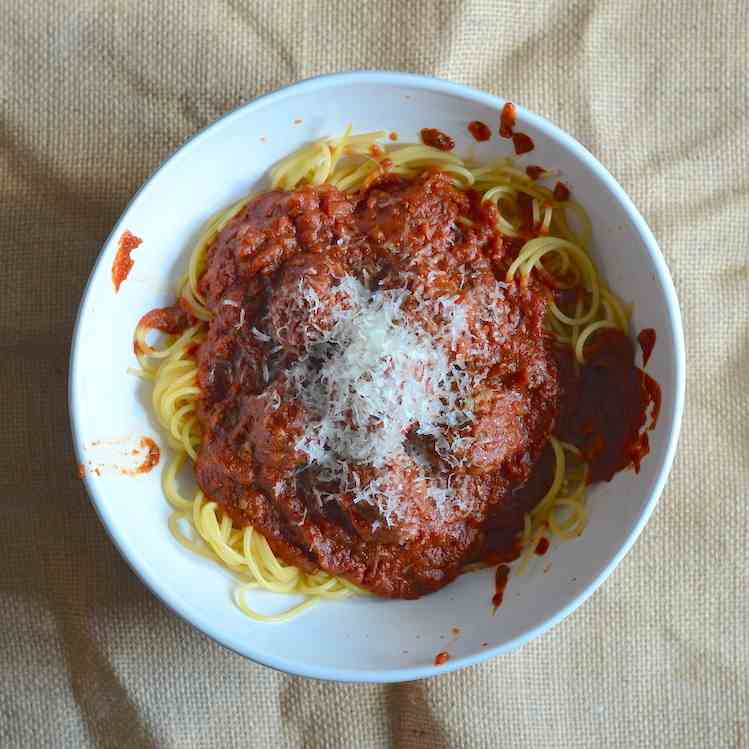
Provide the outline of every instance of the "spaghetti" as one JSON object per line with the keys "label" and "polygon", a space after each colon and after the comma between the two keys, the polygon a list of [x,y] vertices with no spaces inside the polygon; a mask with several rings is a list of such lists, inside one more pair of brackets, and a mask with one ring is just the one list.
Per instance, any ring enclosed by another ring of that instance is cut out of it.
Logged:
{"label": "spaghetti", "polygon": [[[345,193],[361,192],[388,173],[414,179],[431,169],[447,175],[455,187],[478,194],[482,203],[495,207],[498,232],[518,247],[517,255],[507,269],[505,282],[526,287],[532,278],[541,278],[556,292],[544,321],[546,332],[561,346],[573,352],[578,367],[583,366],[592,340],[604,330],[628,331],[630,311],[603,281],[590,255],[591,226],[584,209],[563,191],[554,191],[530,177],[509,158],[498,158],[487,164],[474,163],[449,152],[418,143],[383,147],[386,131],[352,134],[350,126],[341,136],[310,143],[278,163],[271,172],[272,189],[290,191],[302,185],[330,185]],[[198,488],[189,496],[180,490],[182,467],[197,460],[203,437],[197,406],[201,397],[196,353],[205,340],[212,315],[200,286],[209,250],[225,226],[248,206],[250,195],[213,216],[204,227],[190,257],[187,271],[176,286],[180,306],[145,314],[135,332],[134,348],[140,365],[139,376],[153,382],[152,405],[176,455],[163,474],[163,490],[174,511],[168,525],[175,538],[189,550],[220,562],[241,579],[234,598],[238,607],[254,620],[280,622],[296,615],[321,599],[340,599],[363,591],[343,576],[306,571],[277,557],[265,537],[251,526],[237,527],[230,514]],[[581,535],[586,523],[585,492],[590,479],[589,463],[580,448],[558,436],[552,436],[553,478],[544,496],[524,516],[518,574],[522,574],[541,539],[550,536],[567,539]],[[247,602],[245,592],[252,589],[304,596],[304,601],[275,616],[258,613]],[[166,332],[162,347],[147,340],[150,329]],[[461,215],[459,221],[469,227],[473,219]],[[535,176],[550,177],[551,173],[538,171]]]}

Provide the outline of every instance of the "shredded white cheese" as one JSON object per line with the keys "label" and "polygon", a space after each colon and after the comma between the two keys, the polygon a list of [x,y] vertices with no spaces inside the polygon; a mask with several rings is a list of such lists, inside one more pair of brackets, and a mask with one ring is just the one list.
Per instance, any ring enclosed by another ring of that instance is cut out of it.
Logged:
{"label": "shredded white cheese", "polygon": [[255,338],[262,342],[268,342],[272,340],[271,336],[268,335],[259,330],[254,326],[251,331]]}
{"label": "shredded white cheese", "polygon": [[[383,468],[399,455],[404,455],[407,432],[433,437],[439,449],[446,442],[442,430],[469,423],[473,416],[467,404],[473,387],[472,377],[456,363],[451,362],[447,352],[413,317],[405,314],[402,306],[411,293],[404,288],[371,292],[355,279],[347,275],[336,288],[337,305],[333,312],[334,325],[318,339],[309,341],[307,350],[287,373],[291,391],[303,402],[308,414],[307,428],[296,446],[320,472],[320,479],[334,481],[345,491],[353,491],[354,502],[369,502],[378,507],[388,525],[400,514],[407,489],[393,471],[373,479],[363,486],[352,466],[361,465]],[[441,300],[451,322],[451,336],[453,340],[465,328],[465,313],[454,300]],[[424,493],[440,508],[452,496],[450,488],[432,488]],[[305,296],[315,310],[316,294],[307,286]],[[426,481],[422,467],[418,480]]]}

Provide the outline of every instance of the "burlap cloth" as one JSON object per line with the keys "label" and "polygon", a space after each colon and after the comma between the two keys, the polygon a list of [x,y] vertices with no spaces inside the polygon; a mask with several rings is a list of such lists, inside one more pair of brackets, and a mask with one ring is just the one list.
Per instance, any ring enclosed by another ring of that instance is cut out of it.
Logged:
{"label": "burlap cloth", "polygon": [[[160,3],[4,0],[0,13],[0,243],[0,382],[2,389],[0,551],[0,743],[4,746],[428,746],[748,747],[749,741],[749,207],[749,4],[744,0],[717,2],[435,2],[388,2]],[[169,613],[140,583],[114,550],[74,473],[66,401],[66,374],[70,336],[80,293],[104,238],[138,186],[185,138],[235,106],[281,85],[322,72],[380,67],[433,74],[508,96],[570,130],[606,164],[639,206],[661,243],[681,298],[687,342],[687,403],[680,447],[671,480],[646,531],[614,576],[572,617],[519,652],[465,671],[427,681],[393,686],[340,685],[293,678],[253,664],[221,648]]]}

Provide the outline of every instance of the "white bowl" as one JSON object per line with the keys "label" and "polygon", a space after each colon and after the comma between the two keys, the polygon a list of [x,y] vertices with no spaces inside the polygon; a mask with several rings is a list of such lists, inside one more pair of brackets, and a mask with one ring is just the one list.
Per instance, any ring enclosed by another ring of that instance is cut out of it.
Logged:
{"label": "white bowl", "polygon": [[[421,127],[436,127],[456,137],[458,154],[472,147],[480,158],[511,153],[511,143],[495,135],[502,99],[461,85],[400,73],[368,72],[325,76],[301,82],[256,100],[223,117],[180,148],[148,180],[132,200],[104,246],[87,285],[79,311],[71,356],[70,403],[74,439],[79,461],[88,467],[85,483],[95,507],[118,549],[143,581],[171,609],[223,645],[254,660],[287,672],[326,679],[358,681],[404,681],[453,670],[511,651],[544,632],[575,610],[612,572],[641,532],[665,484],[677,443],[684,398],[684,345],[679,308],[671,278],[653,235],[621,187],[586,149],[548,121],[518,106],[518,128],[532,136],[537,148],[520,161],[558,169],[592,219],[597,261],[614,289],[634,306],[633,329],[656,328],[657,342],[648,370],[663,388],[662,412],[640,473],[626,472],[589,492],[590,523],[580,539],[558,545],[524,578],[511,577],[502,607],[492,616],[493,570],[465,575],[441,591],[416,601],[391,601],[367,597],[320,605],[289,623],[270,625],[251,622],[235,607],[231,595],[235,582],[223,568],[182,548],[167,530],[169,509],[159,484],[165,458],[154,471],[133,478],[104,467],[97,476],[92,467],[120,461],[141,434],[165,443],[147,407],[151,389],[126,371],[135,364],[131,335],[143,312],[172,301],[175,274],[184,267],[198,228],[212,213],[265,184],[266,172],[274,162],[308,140],[340,132],[351,122],[354,132],[381,129],[397,131],[400,141],[416,141]],[[127,228],[145,241],[134,254],[135,267],[117,295],[112,289],[111,270],[119,236]],[[474,118],[491,124],[495,138],[477,145],[465,129]],[[447,650],[451,658],[441,667],[433,665],[436,653]],[[263,605],[270,608],[277,602],[265,596]]]}

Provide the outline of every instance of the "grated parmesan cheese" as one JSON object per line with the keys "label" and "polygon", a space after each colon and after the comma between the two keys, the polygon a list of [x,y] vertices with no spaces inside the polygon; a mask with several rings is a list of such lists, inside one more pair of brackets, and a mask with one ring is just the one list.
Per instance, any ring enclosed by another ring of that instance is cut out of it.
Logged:
{"label": "grated parmesan cheese", "polygon": [[253,327],[251,331],[254,337],[258,340],[262,342],[269,342],[272,340],[271,336],[264,333],[255,327]]}
{"label": "grated parmesan cheese", "polygon": [[[405,315],[402,307],[411,294],[406,288],[369,290],[353,277],[345,276],[338,284],[332,327],[315,340],[309,340],[305,354],[290,368],[287,377],[292,391],[304,404],[309,417],[304,434],[295,445],[320,472],[320,480],[337,482],[344,491],[352,491],[354,503],[368,502],[378,507],[388,526],[405,513],[403,503],[408,489],[395,471],[363,483],[352,466],[363,465],[381,469],[405,453],[408,431],[433,438],[441,455],[450,451],[442,430],[469,423],[474,417],[467,406],[474,380],[459,364],[451,362],[444,348],[413,317]],[[450,335],[453,341],[465,330],[465,312],[455,299],[440,299],[450,321]],[[430,487],[426,493],[438,510],[452,498],[451,489]],[[314,291],[308,287],[302,292],[314,311],[320,303]],[[426,482],[422,466],[417,481]],[[323,500],[323,493],[315,492],[319,502]]]}

